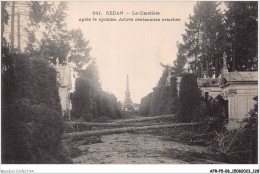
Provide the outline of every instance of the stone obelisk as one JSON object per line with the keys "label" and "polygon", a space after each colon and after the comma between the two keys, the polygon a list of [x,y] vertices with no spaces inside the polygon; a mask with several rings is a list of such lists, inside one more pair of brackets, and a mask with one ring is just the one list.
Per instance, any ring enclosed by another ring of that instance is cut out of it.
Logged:
{"label": "stone obelisk", "polygon": [[128,76],[127,74],[126,85],[125,100],[124,99],[123,108],[125,110],[129,110],[127,111],[132,110],[133,110],[132,101],[131,100],[129,88],[129,81]]}

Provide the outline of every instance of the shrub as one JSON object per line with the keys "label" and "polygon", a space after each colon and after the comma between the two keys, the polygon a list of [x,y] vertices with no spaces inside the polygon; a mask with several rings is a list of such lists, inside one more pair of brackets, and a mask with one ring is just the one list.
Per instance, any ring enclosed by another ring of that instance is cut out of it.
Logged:
{"label": "shrub", "polygon": [[[216,134],[215,139],[212,143],[211,148],[219,156],[221,161],[229,163],[252,163],[257,164],[258,159],[257,158],[257,151],[258,138],[257,134],[258,130],[257,126],[258,120],[258,112],[257,108],[258,108],[257,103],[254,108],[250,112],[248,116],[244,121],[246,123],[245,126],[242,126],[238,129],[231,130],[227,130],[217,133]],[[257,98],[254,99],[257,100]]]}
{"label": "shrub", "polygon": [[[157,86],[157,87],[154,88],[152,93],[149,93],[146,97],[142,98],[140,108],[141,115],[151,115],[151,116],[167,114],[172,114],[176,113],[178,105],[177,83],[177,79],[174,75],[171,79],[171,83],[170,86],[165,86],[165,83],[163,86],[163,82],[167,79],[165,79],[165,72],[164,74],[161,78]],[[168,75],[168,71],[166,71],[167,73]]]}
{"label": "shrub", "polygon": [[33,105],[32,108],[32,124],[31,128],[32,134],[32,139],[33,145],[31,149],[37,160],[36,163],[70,163],[70,160],[66,158],[66,156],[62,150],[63,149],[62,142],[62,137],[64,130],[64,122],[63,122],[61,114],[55,111],[50,109],[44,105],[40,105]]}
{"label": "shrub", "polygon": [[72,117],[79,119],[79,118],[83,118],[91,115],[92,118],[91,101],[91,89],[93,89],[89,80],[82,78],[77,78],[75,84],[75,91],[71,99],[72,106],[72,110],[71,113]]}
{"label": "shrub", "polygon": [[[155,99],[157,102],[154,107],[153,108],[157,109],[158,114],[156,115],[172,114],[176,113],[178,105],[178,101],[177,86],[177,79],[174,75],[171,79],[171,81],[170,86],[165,86],[160,88],[158,93],[159,97],[160,98],[155,97]],[[158,106],[156,106],[157,103]],[[159,108],[156,107],[160,106],[159,107]]]}
{"label": "shrub", "polygon": [[[117,104],[117,100],[116,97],[112,94],[111,94],[104,92],[100,92],[96,101],[96,111],[98,115],[98,117],[102,117],[104,118],[106,117],[114,119],[122,117],[121,116],[121,114],[120,109]],[[99,120],[101,119],[97,119],[95,120]],[[107,119],[103,120],[106,121]]]}
{"label": "shrub", "polygon": [[[225,126],[224,128],[226,121],[226,117],[228,110],[227,106],[227,101],[225,101],[221,95],[219,95],[213,99],[211,99],[207,102],[208,104],[207,109],[208,115],[211,117],[209,118],[212,123],[211,125],[210,123],[210,127],[209,131],[216,131],[218,132],[225,131]],[[223,110],[225,113],[225,116],[224,114],[223,116]]]}
{"label": "shrub", "polygon": [[79,119],[82,121],[89,121],[100,120],[96,118],[103,117],[107,117],[115,119],[116,118],[120,118],[121,116],[120,110],[118,106],[116,97],[112,94],[107,93],[100,90],[95,86],[93,85],[92,84],[90,80],[84,77],[79,77],[76,81],[75,87],[75,91],[71,100],[72,100],[72,109],[71,114],[73,118]]}
{"label": "shrub", "polygon": [[56,78],[56,72],[46,61],[38,59],[30,59],[27,55],[7,54],[2,57],[2,134],[2,163],[22,163],[71,163],[63,149],[61,139],[63,132],[63,121],[61,117],[61,109]]}
{"label": "shrub", "polygon": [[184,74],[181,81],[179,95],[179,105],[178,116],[178,120],[182,122],[190,122],[194,120],[195,119],[194,116],[196,113],[196,108],[198,108],[200,104],[200,98],[199,91],[198,87],[197,80],[196,76],[193,74]]}
{"label": "shrub", "polygon": [[177,112],[178,106],[178,98],[177,83],[177,77],[175,76],[174,75],[171,79],[171,85],[169,91],[170,89],[169,94],[171,99],[170,106],[170,113],[172,114]]}
{"label": "shrub", "polygon": [[30,58],[25,55],[11,54],[3,57],[2,68],[2,72],[3,82],[2,80],[3,97],[12,103],[14,99],[23,98],[29,99],[31,104],[39,104],[44,103],[48,108],[58,111],[56,112],[61,112],[61,108],[59,96],[58,91],[58,87],[56,79],[56,70],[52,67],[44,60],[36,58]]}
{"label": "shrub", "polygon": [[251,150],[250,156],[251,160],[251,162],[255,164],[258,163],[258,126],[258,97],[255,97],[254,100],[257,101],[257,102],[254,107],[249,113],[245,120],[243,120],[247,123],[245,126],[245,132],[244,136],[245,138],[245,142],[249,144],[245,144],[245,148],[248,148],[248,146]]}
{"label": "shrub", "polygon": [[169,95],[169,87],[165,86],[160,86],[162,87],[157,87],[155,91],[154,89],[153,95],[153,99],[154,101],[152,106],[151,107],[151,114],[152,112],[153,116],[155,115],[159,115],[168,114],[170,109],[169,104],[171,101],[171,99]]}
{"label": "shrub", "polygon": [[[62,140],[62,136],[64,131],[64,127],[62,118],[60,113],[50,109],[43,104],[39,105],[30,105],[29,100],[25,99],[18,99],[13,106],[13,110],[8,112],[9,119],[3,121],[3,137],[2,141],[3,149],[2,148],[3,155],[3,159],[2,157],[4,163],[19,163],[23,164],[28,163],[40,163],[38,164],[47,163],[70,163],[70,160],[66,157],[66,153],[63,151]],[[5,122],[9,120],[9,123]]]}
{"label": "shrub", "polygon": [[61,108],[59,95],[58,90],[58,84],[56,78],[56,74],[57,74],[56,70],[52,67],[51,67],[47,61],[42,60],[38,58],[32,58],[31,61],[31,70],[33,81],[33,87],[32,92],[33,90],[33,96],[32,100],[33,100],[32,104],[39,104],[43,103],[49,108],[54,110],[58,112],[61,112]]}
{"label": "shrub", "polygon": [[153,93],[149,93],[149,94],[141,99],[140,108],[140,114],[146,116],[150,114],[150,107]]}
{"label": "shrub", "polygon": [[64,121],[69,121],[70,119],[70,112],[68,108],[64,113],[63,117],[62,117]]}

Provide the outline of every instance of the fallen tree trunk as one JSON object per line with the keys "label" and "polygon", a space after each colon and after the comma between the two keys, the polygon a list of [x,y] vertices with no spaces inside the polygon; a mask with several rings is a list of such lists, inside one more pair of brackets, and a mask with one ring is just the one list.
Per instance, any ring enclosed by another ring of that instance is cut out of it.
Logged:
{"label": "fallen tree trunk", "polygon": [[63,138],[77,137],[84,136],[93,136],[111,134],[121,133],[130,132],[140,131],[149,130],[165,128],[173,128],[183,126],[190,126],[197,125],[200,123],[175,123],[175,124],[157,125],[150,126],[134,127],[121,128],[111,129],[107,129],[92,131],[88,131],[73,133],[66,133]]}
{"label": "fallen tree trunk", "polygon": [[172,115],[165,115],[157,116],[149,117],[145,117],[133,119],[120,120],[115,122],[116,123],[126,123],[140,121],[146,121],[155,120],[169,118],[174,118],[175,114],[170,114]]}
{"label": "fallen tree trunk", "polygon": [[163,116],[147,117],[140,118],[134,119],[129,119],[117,121],[110,123],[101,123],[85,122],[65,122],[68,124],[72,126],[75,125],[79,124],[87,126],[91,126],[100,127],[109,126],[113,127],[114,126],[122,126],[127,125],[127,123],[135,122],[148,121],[163,119],[168,118],[174,118],[175,115],[163,115]]}

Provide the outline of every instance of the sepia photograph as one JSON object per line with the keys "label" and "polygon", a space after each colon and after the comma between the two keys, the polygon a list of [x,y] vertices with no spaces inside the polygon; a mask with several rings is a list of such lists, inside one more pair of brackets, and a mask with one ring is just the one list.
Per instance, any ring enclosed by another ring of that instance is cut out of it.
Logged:
{"label": "sepia photograph", "polygon": [[[41,173],[52,170],[43,164],[59,164],[55,172],[64,173],[72,171],[73,167],[90,167],[109,166],[119,164],[132,164],[128,167],[146,164],[153,166],[161,168],[165,166],[172,167],[168,172],[176,173],[173,167],[182,166],[181,171],[188,173],[188,168],[201,164],[197,171],[205,173],[259,173],[258,148],[258,1],[84,1],[1,1],[1,173]],[[31,164],[41,164],[37,171]],[[73,173],[91,172],[86,170],[78,170]],[[218,166],[212,164],[225,164],[225,168]],[[234,164],[241,164],[234,167],[228,167]]]}

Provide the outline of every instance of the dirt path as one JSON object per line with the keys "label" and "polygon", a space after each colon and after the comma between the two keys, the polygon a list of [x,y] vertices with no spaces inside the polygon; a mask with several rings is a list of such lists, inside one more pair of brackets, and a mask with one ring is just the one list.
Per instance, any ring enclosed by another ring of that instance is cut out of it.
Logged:
{"label": "dirt path", "polygon": [[78,147],[81,150],[86,153],[81,156],[73,159],[73,163],[96,164],[164,164],[177,164],[188,163],[183,161],[175,159],[171,159],[165,156],[169,149],[176,149],[184,151],[188,149],[192,149],[196,148],[196,151],[204,151],[205,149],[201,147],[188,146],[178,143],[171,141],[165,141],[160,139],[162,137],[148,134],[137,134],[123,133],[125,134],[120,134],[106,135],[102,137],[102,143],[93,144],[89,145],[82,145]]}

